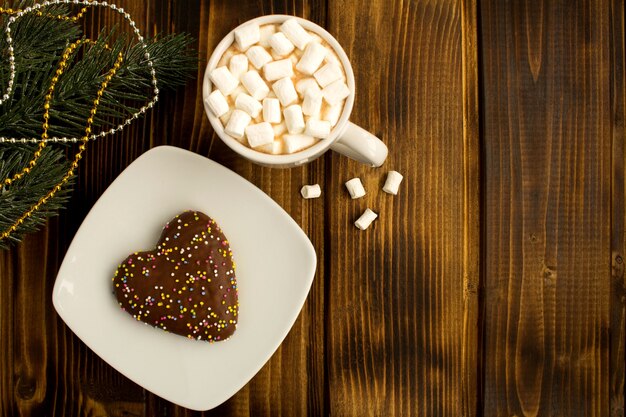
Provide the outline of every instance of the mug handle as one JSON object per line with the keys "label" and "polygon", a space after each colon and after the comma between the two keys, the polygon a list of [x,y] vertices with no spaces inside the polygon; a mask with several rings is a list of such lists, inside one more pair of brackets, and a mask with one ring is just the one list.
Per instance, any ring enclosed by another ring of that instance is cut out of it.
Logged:
{"label": "mug handle", "polygon": [[346,128],[334,143],[329,147],[333,150],[348,157],[373,167],[380,167],[384,162],[388,154],[388,148],[381,140],[374,135],[360,127],[348,121]]}

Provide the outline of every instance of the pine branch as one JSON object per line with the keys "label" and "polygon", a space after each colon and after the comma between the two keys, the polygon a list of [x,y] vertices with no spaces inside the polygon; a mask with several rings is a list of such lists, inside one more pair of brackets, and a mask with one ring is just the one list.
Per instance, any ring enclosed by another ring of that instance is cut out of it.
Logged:
{"label": "pine branch", "polygon": [[[38,162],[33,168],[31,172],[7,187],[0,190],[0,234],[12,226],[18,218],[51,190],[63,177],[69,168],[69,163],[60,149],[45,147]],[[5,249],[12,243],[20,242],[24,234],[36,231],[45,221],[49,217],[56,214],[59,209],[63,208],[69,197],[70,186],[74,181],[73,177],[64,188],[53,197],[39,210],[35,212],[13,233],[6,240],[0,240],[0,249]],[[0,178],[4,179],[15,174],[28,164],[37,146],[31,145],[2,145],[0,149]]]}
{"label": "pine branch", "polygon": [[[67,69],[59,79],[51,101],[49,135],[61,137],[81,137],[98,89],[107,71],[113,64],[119,51],[123,53],[124,61],[101,98],[92,131],[107,130],[120,124],[152,98],[152,81],[144,50],[133,38],[115,28],[100,32],[95,45],[84,47],[75,53],[69,61]],[[0,105],[0,137],[39,138],[42,132],[44,98],[63,52],[68,45],[83,36],[78,23],[29,14],[16,21],[12,26],[12,33],[16,72],[15,84],[9,100]],[[43,152],[38,162],[29,174],[0,191],[0,234],[8,229],[19,218],[61,181],[70,166],[62,150],[50,144]],[[146,40],[158,81],[158,87],[161,91],[183,85],[197,70],[197,56],[189,47],[194,39],[184,34],[176,34]],[[38,230],[47,218],[56,214],[68,200],[72,179],[65,187],[30,217],[8,238],[0,241],[0,250],[20,241],[24,234]],[[12,176],[27,166],[37,145],[5,144],[0,146],[0,181]],[[7,61],[8,47],[4,36],[0,36],[0,93],[4,93],[9,77]],[[31,0],[4,2],[3,7],[22,8],[35,3]],[[45,8],[46,13],[69,15],[69,9],[63,5]],[[0,28],[6,25],[8,17],[4,15],[0,17]]]}

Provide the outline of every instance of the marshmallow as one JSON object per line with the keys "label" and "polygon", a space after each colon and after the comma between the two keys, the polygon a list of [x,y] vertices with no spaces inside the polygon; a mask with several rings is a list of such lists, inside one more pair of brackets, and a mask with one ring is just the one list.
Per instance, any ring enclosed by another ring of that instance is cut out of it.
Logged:
{"label": "marshmallow", "polygon": [[263,80],[257,71],[251,70],[242,76],[241,81],[243,85],[253,98],[260,100],[266,97],[269,92],[269,88]]}
{"label": "marshmallow", "polygon": [[261,46],[257,45],[250,48],[246,51],[246,55],[250,62],[255,68],[259,70],[267,63],[272,61],[272,56]]}
{"label": "marshmallow", "polygon": [[214,90],[208,97],[205,101],[208,106],[212,112],[216,117],[220,117],[228,112],[229,108],[228,102],[220,90]]}
{"label": "marshmallow", "polygon": [[220,66],[225,65],[229,62],[232,56],[236,54],[236,51],[234,51],[231,49],[227,49],[222,56],[220,60],[216,66]]}
{"label": "marshmallow", "polygon": [[330,122],[322,120],[313,119],[309,119],[306,123],[305,134],[311,136],[318,138],[326,138],[330,133],[331,127]]}
{"label": "marshmallow", "polygon": [[303,50],[306,46],[312,39],[309,33],[298,23],[296,19],[289,19],[284,22],[280,27],[280,31],[285,34],[285,35],[298,49]]}
{"label": "marshmallow", "polygon": [[234,109],[230,108],[229,109],[224,115],[220,116],[220,120],[223,126],[225,126],[229,120],[233,110]]}
{"label": "marshmallow", "polygon": [[316,80],[322,88],[326,87],[333,82],[343,78],[343,74],[340,67],[332,63],[328,63],[314,73],[314,76]]}
{"label": "marshmallow", "polygon": [[210,78],[211,80],[222,93],[225,96],[227,96],[234,91],[237,86],[238,86],[239,82],[231,73],[226,66],[221,66],[211,71]]}
{"label": "marshmallow", "polygon": [[383,187],[383,191],[390,194],[397,195],[400,184],[404,177],[398,172],[393,170],[388,172],[387,178],[385,183]]}
{"label": "marshmallow", "polygon": [[269,48],[270,47],[269,43],[269,39],[276,31],[275,26],[270,24],[271,25],[265,25],[260,27],[260,36],[259,45],[265,48]]}
{"label": "marshmallow", "polygon": [[305,74],[311,75],[316,71],[323,61],[325,57],[329,50],[317,42],[310,42],[307,46],[303,55],[300,59],[296,66],[296,69]]}
{"label": "marshmallow", "polygon": [[235,101],[235,108],[245,111],[248,114],[253,118],[256,118],[259,114],[263,107],[261,103],[249,95],[245,93],[240,93],[237,97]]}
{"label": "marshmallow", "polygon": [[265,98],[262,105],[263,111],[263,121],[271,123],[280,123],[282,119],[281,113],[280,104],[279,100],[274,98]]}
{"label": "marshmallow", "polygon": [[352,199],[357,199],[363,197],[366,193],[364,188],[359,178],[354,178],[344,183]]}
{"label": "marshmallow", "polygon": [[283,78],[287,77],[291,77],[294,75],[292,62],[288,59],[281,60],[270,62],[264,65],[263,69],[265,78],[268,81],[274,81]]}
{"label": "marshmallow", "polygon": [[363,214],[355,221],[355,225],[358,229],[363,230],[367,229],[370,225],[378,216],[377,214],[368,208],[367,208]]}
{"label": "marshmallow", "polygon": [[273,35],[269,37],[268,42],[272,49],[277,55],[281,56],[285,56],[290,54],[294,49],[294,45],[282,32],[278,32],[273,34]]}
{"label": "marshmallow", "polygon": [[239,85],[230,95],[231,98],[236,101],[236,100],[239,95],[243,93],[247,93],[247,91],[243,86]]}
{"label": "marshmallow", "polygon": [[319,117],[322,103],[322,96],[321,91],[316,84],[309,87],[306,91],[304,95],[304,99],[302,105],[302,110],[304,114],[310,116],[315,117]]}
{"label": "marshmallow", "polygon": [[322,91],[323,98],[332,106],[338,103],[342,100],[349,96],[350,91],[347,85],[342,80],[338,80],[325,87]]}
{"label": "marshmallow", "polygon": [[273,90],[280,102],[283,106],[287,106],[298,99],[298,96],[292,81],[290,77],[285,77],[275,82],[272,86]]}
{"label": "marshmallow", "polygon": [[287,132],[287,128],[285,122],[273,125],[274,133],[276,137],[280,136],[281,135],[286,132]]}
{"label": "marshmallow", "polygon": [[281,154],[282,152],[282,142],[278,140],[275,140],[271,142],[271,143],[259,146],[255,148],[255,150],[271,154]]}
{"label": "marshmallow", "polygon": [[335,65],[339,67],[343,67],[343,65],[336,54],[331,54],[333,53],[329,54],[328,54],[325,59],[326,63],[334,64]]}
{"label": "marshmallow", "polygon": [[295,104],[283,109],[284,117],[287,128],[290,134],[295,134],[302,133],[305,128],[305,124],[302,112],[302,109],[300,105]]}
{"label": "marshmallow", "polygon": [[245,128],[245,132],[249,145],[253,148],[260,146],[269,144],[274,141],[274,132],[271,124],[267,122],[261,122],[261,123],[250,125]]}
{"label": "marshmallow", "polygon": [[297,65],[298,62],[300,58],[294,53],[290,55],[289,54],[288,60],[289,58],[294,66]]}
{"label": "marshmallow", "polygon": [[232,113],[224,130],[229,135],[237,139],[242,139],[245,131],[246,126],[250,123],[251,117],[245,112],[243,110],[235,109]]}
{"label": "marshmallow", "polygon": [[303,78],[296,82],[295,87],[297,91],[300,96],[304,96],[305,93],[307,89],[313,86],[318,87],[319,90],[319,88],[315,79],[313,78]]}
{"label": "marshmallow", "polygon": [[334,128],[339,119],[342,113],[343,109],[343,102],[340,102],[332,106],[327,106],[322,116],[323,119],[329,121]]}
{"label": "marshmallow", "polygon": [[301,193],[303,197],[303,198],[308,199],[316,198],[320,197],[321,193],[321,189],[318,183],[313,185],[304,185],[301,189]]}
{"label": "marshmallow", "polygon": [[235,41],[238,48],[242,51],[246,50],[260,40],[260,30],[259,25],[255,24],[249,24],[242,27],[236,29],[234,32]]}
{"label": "marshmallow", "polygon": [[293,135],[287,134],[283,136],[285,147],[286,153],[294,153],[309,147],[316,143],[317,140],[315,138],[308,136],[299,134]]}
{"label": "marshmallow", "polygon": [[248,71],[249,64],[248,66],[248,61],[247,57],[243,54],[237,54],[232,57],[229,62],[229,69],[231,73],[236,79],[240,80],[242,75]]}

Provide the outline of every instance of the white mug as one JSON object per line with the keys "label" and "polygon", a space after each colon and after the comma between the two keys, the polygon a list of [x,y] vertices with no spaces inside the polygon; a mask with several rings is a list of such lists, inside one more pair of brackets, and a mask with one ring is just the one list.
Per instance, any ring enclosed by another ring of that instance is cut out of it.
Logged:
{"label": "white mug", "polygon": [[263,25],[268,24],[280,24],[286,20],[295,18],[303,28],[317,34],[332,47],[341,61],[345,72],[350,93],[345,102],[342,114],[328,137],[319,141],[307,149],[291,154],[284,154],[276,155],[259,152],[244,145],[224,132],[224,127],[219,118],[215,117],[206,104],[206,100],[213,89],[209,75],[216,67],[223,54],[233,44],[235,28],[217,45],[208,62],[205,72],[203,83],[203,100],[206,113],[215,131],[225,144],[239,154],[254,162],[264,166],[288,168],[300,165],[311,161],[320,156],[329,149],[331,149],[351,158],[374,167],[382,166],[389,152],[386,146],[380,139],[348,120],[353,107],[355,94],[355,84],[353,71],[349,60],[345,52],[336,39],[321,27],[314,23],[301,18],[285,15],[267,15],[247,21],[238,27],[253,24]]}

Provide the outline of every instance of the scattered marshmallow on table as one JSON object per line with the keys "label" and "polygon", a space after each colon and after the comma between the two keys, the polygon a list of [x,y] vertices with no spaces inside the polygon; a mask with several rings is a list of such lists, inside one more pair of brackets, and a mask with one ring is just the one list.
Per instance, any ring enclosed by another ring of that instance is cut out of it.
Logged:
{"label": "scattered marshmallow on table", "polygon": [[398,172],[393,170],[388,172],[387,178],[385,183],[383,187],[383,191],[390,194],[397,195],[400,184],[404,177]]}
{"label": "scattered marshmallow on table", "polygon": [[235,101],[235,108],[245,111],[248,114],[253,118],[257,117],[261,111],[263,107],[261,103],[249,95],[244,93],[240,93],[237,97]]}
{"label": "scattered marshmallow on table", "polygon": [[352,199],[356,199],[365,196],[366,192],[359,178],[354,178],[344,183]]}
{"label": "scattered marshmallow on table", "polygon": [[231,73],[236,79],[240,80],[243,75],[247,72],[249,67],[248,62],[248,58],[243,54],[237,54],[230,58],[229,64],[228,68]]}
{"label": "scattered marshmallow on table", "polygon": [[355,221],[355,225],[358,229],[363,230],[367,229],[371,224],[378,216],[377,214],[368,208],[367,208],[363,214]]}
{"label": "scattered marshmallow on table", "polygon": [[263,121],[271,123],[280,123],[282,119],[280,104],[279,100],[275,98],[265,98],[262,105],[263,109]]}
{"label": "scattered marshmallow on table", "polygon": [[262,69],[265,64],[273,60],[272,56],[266,51],[266,49],[259,45],[256,45],[251,47],[246,51],[246,55],[250,63],[258,70]]}
{"label": "scattered marshmallow on table", "polygon": [[308,88],[304,95],[302,106],[302,110],[304,114],[313,117],[319,117],[321,109],[323,96],[322,98],[321,90],[315,85]]}
{"label": "scattered marshmallow on table", "polygon": [[274,133],[273,128],[271,124],[267,122],[261,122],[261,123],[250,125],[245,128],[245,132],[248,142],[252,148],[257,148],[258,146],[267,145],[274,141]]}
{"label": "scattered marshmallow on table", "polygon": [[296,65],[296,69],[301,72],[305,74],[312,75],[319,67],[323,61],[325,57],[329,50],[317,42],[310,42],[307,46],[303,55],[299,61]]}
{"label": "scattered marshmallow on table", "polygon": [[287,106],[298,99],[298,95],[292,81],[290,77],[285,77],[275,82],[272,86],[272,89],[283,106]]}
{"label": "scattered marshmallow on table", "polygon": [[313,185],[304,185],[301,189],[301,193],[303,198],[308,199],[317,198],[321,196],[321,189],[318,183]]}
{"label": "scattered marshmallow on table", "polygon": [[284,33],[280,32],[277,32],[269,37],[268,42],[274,52],[279,56],[284,56],[289,55],[293,51],[295,47],[291,41],[286,37]]}
{"label": "scattered marshmallow on table", "polygon": [[211,71],[210,78],[211,80],[222,93],[225,96],[227,96],[235,90],[239,83],[238,79],[234,77],[226,66],[221,66]]}
{"label": "scattered marshmallow on table", "polygon": [[251,46],[260,41],[260,28],[258,24],[248,24],[244,26],[239,28],[234,31],[235,42],[238,48],[243,51],[247,50]]}
{"label": "scattered marshmallow on table", "polygon": [[286,108],[283,112],[284,117],[287,128],[290,134],[295,134],[302,133],[305,128],[305,124],[303,116],[302,109],[300,105],[295,104]]}
{"label": "scattered marshmallow on table", "polygon": [[242,139],[244,135],[246,126],[251,122],[251,116],[242,110],[236,108],[232,113],[224,130],[229,135],[237,139]]}
{"label": "scattered marshmallow on table", "polygon": [[318,84],[323,88],[334,82],[343,78],[343,73],[340,67],[333,63],[327,63],[313,74],[314,77]]}
{"label": "scattered marshmallow on table", "polygon": [[283,136],[285,151],[290,154],[301,150],[309,147],[316,143],[317,139],[313,138],[313,137],[300,134],[287,134]]}
{"label": "scattered marshmallow on table", "polygon": [[242,77],[241,81],[243,85],[254,99],[261,100],[267,96],[269,92],[269,88],[258,72],[254,70],[250,70],[245,74]]}
{"label": "scattered marshmallow on table", "polygon": [[206,100],[206,103],[215,116],[219,117],[227,113],[229,109],[229,105],[226,99],[219,89],[213,91]]}
{"label": "scattered marshmallow on table", "polygon": [[350,94],[350,90],[343,80],[337,80],[322,89],[322,94],[324,99],[332,106],[336,105],[342,100],[346,98]]}
{"label": "scattered marshmallow on table", "polygon": [[306,122],[305,131],[305,135],[312,136],[316,138],[326,138],[330,133],[331,127],[330,122],[322,120],[313,119],[311,118]]}
{"label": "scattered marshmallow on table", "polygon": [[296,19],[289,19],[282,24],[279,29],[299,50],[304,50],[307,45],[312,39],[311,35],[298,23]]}
{"label": "scattered marshmallow on table", "polygon": [[263,68],[265,79],[268,81],[273,81],[278,80],[282,78],[288,77],[292,77],[294,74],[293,69],[293,65],[289,59],[284,59],[271,62],[265,64]]}

